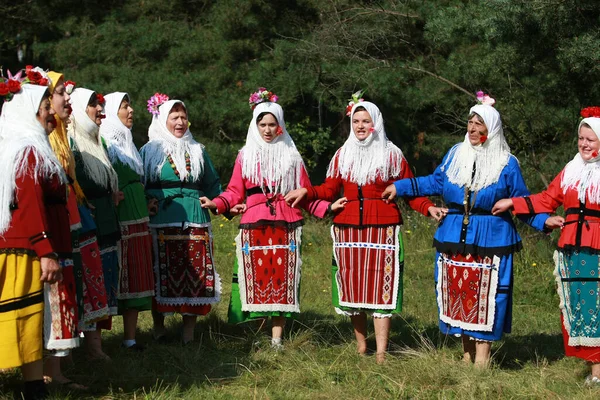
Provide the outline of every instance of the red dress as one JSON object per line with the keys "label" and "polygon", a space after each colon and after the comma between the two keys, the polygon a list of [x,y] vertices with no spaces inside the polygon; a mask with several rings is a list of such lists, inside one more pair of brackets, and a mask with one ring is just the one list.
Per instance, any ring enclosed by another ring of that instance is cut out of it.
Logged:
{"label": "red dress", "polygon": [[[344,209],[335,216],[331,233],[334,244],[333,289],[333,303],[337,310],[342,310],[351,314],[357,311],[372,311],[378,314],[387,315],[400,312],[402,300],[403,249],[399,227],[402,223],[402,217],[396,202],[385,203],[380,196],[386,187],[396,180],[414,176],[406,160],[402,158],[400,176],[391,176],[387,182],[378,178],[374,183],[361,186],[338,177],[326,179],[323,185],[308,188],[308,201],[319,199],[333,201],[337,199],[342,191],[348,201]],[[406,198],[410,207],[426,216],[433,203],[425,197]]]}
{"label": "red dress", "polygon": [[[558,252],[555,257],[557,262],[557,267],[555,271],[561,305],[561,322],[566,355],[578,357],[594,363],[600,363],[600,346],[592,345],[598,338],[587,339],[583,334],[581,338],[574,338],[569,320],[573,314],[573,310],[582,308],[577,306],[579,297],[577,289],[571,290],[565,285],[580,281],[587,289],[596,288],[595,300],[594,305],[598,300],[598,290],[600,283],[598,276],[599,267],[593,266],[590,271],[594,275],[590,277],[583,276],[584,271],[577,262],[561,263],[564,259],[587,257],[596,261],[600,252],[600,204],[592,204],[586,199],[585,203],[580,202],[577,189],[569,188],[565,193],[561,187],[561,182],[564,173],[564,169],[551,183],[544,192],[526,197],[513,198],[514,214],[553,213],[561,204],[565,211],[565,223],[558,242]],[[594,313],[594,306],[586,310]],[[587,295],[588,291],[579,290]],[[596,307],[595,311],[596,315],[599,311]],[[572,345],[574,341],[577,345]]]}

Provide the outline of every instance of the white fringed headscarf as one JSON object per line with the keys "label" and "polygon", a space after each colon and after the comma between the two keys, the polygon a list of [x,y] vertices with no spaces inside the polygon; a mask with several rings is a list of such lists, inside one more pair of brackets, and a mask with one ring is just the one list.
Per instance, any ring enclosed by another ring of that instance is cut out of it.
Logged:
{"label": "white fringed headscarf", "polygon": [[[399,176],[401,172],[403,156],[402,151],[386,137],[383,117],[377,106],[371,102],[363,101],[353,105],[350,118],[351,123],[350,134],[343,146],[337,151],[328,167],[327,177],[340,177],[345,180],[361,185],[374,183],[378,177],[385,182]],[[372,119],[374,131],[365,139],[361,141],[356,137],[352,125],[352,120],[357,107],[364,107]]]}
{"label": "white fringed headscarf", "polygon": [[[600,155],[587,161],[584,160],[578,152],[565,168],[561,182],[561,187],[564,193],[571,188],[575,188],[578,192],[578,197],[580,201],[585,203],[586,196],[590,203],[595,204],[600,204]],[[578,134],[583,124],[589,125],[598,138],[600,131],[600,118],[592,117],[590,118],[584,118],[580,123],[578,129]]]}
{"label": "white fringed headscarf", "polygon": [[86,111],[90,99],[95,92],[91,90],[83,88],[76,88],[71,95],[71,99],[72,113],[70,117],[70,123],[67,129],[69,137],[73,140],[82,156],[84,166],[84,170],[87,176],[100,186],[104,188],[109,189],[115,194],[118,190],[118,177],[111,164],[107,154],[102,144],[101,138],[99,134],[99,127],[89,116]]}
{"label": "white fringed headscarf", "polygon": [[[508,164],[510,156],[510,149],[504,137],[502,123],[499,112],[491,106],[478,104],[472,107],[469,114],[477,114],[482,118],[488,131],[487,141],[480,145],[473,146],[469,141],[468,131],[463,142],[455,146],[451,149],[442,169],[446,174],[450,182],[461,187],[467,186],[473,191],[478,191],[497,182],[504,167]],[[473,177],[473,168],[475,164],[475,174]]]}
{"label": "white fringed headscarf", "polygon": [[[21,91],[15,94],[11,101],[4,103],[0,120],[0,136],[2,140],[0,147],[0,206],[0,235],[2,235],[9,229],[12,216],[9,205],[13,202],[16,189],[16,180],[27,174],[31,174],[37,182],[57,176],[63,184],[67,182],[66,176],[50,145],[46,131],[36,117],[39,107],[47,88],[42,86],[28,84],[22,86]],[[29,169],[28,158],[31,154],[36,158],[33,170]]]}
{"label": "white fringed headscarf", "polygon": [[[303,161],[291,137],[288,133],[285,125],[283,109],[279,104],[271,102],[265,102],[257,105],[254,110],[252,119],[249,125],[245,146],[240,150],[242,154],[242,176],[262,188],[267,187],[272,194],[279,193],[283,194],[300,187],[300,179],[303,166]],[[269,143],[265,142],[260,135],[256,120],[260,114],[265,112],[273,114],[282,130],[282,134],[277,136]]]}
{"label": "white fringed headscarf", "polygon": [[144,168],[146,181],[160,181],[161,170],[166,160],[168,155],[170,155],[178,171],[181,182],[185,181],[188,176],[186,168],[185,154],[187,153],[190,157],[191,177],[190,181],[196,181],[203,175],[204,164],[203,152],[204,146],[195,140],[188,128],[184,135],[180,138],[175,137],[168,129],[166,124],[170,112],[175,104],[180,103],[185,107],[185,104],[179,100],[169,100],[158,107],[159,115],[154,115],[148,132],[149,141],[140,151],[144,157]]}
{"label": "white fringed headscarf", "polygon": [[117,160],[128,166],[139,175],[143,175],[143,163],[138,151],[133,142],[131,130],[125,126],[119,118],[118,113],[123,100],[129,101],[129,94],[122,92],[109,93],[104,97],[106,101],[105,108],[106,117],[102,122],[100,129],[100,134],[107,144],[108,154],[110,159],[113,163]]}

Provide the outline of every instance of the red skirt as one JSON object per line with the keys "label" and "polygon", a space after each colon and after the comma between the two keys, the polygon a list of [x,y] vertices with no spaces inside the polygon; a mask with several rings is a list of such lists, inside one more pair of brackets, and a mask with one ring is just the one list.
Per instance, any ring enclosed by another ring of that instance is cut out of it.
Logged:
{"label": "red skirt", "polygon": [[44,347],[48,350],[61,350],[74,348],[79,346],[79,339],[77,326],[78,322],[75,280],[73,270],[73,263],[72,259],[60,259],[63,277],[62,281],[51,284],[45,283],[44,288],[45,309],[44,312]]}
{"label": "red skirt", "polygon": [[119,246],[119,256],[121,263],[121,268],[119,281],[118,300],[136,299],[154,296],[154,281],[152,257],[152,241],[147,222],[142,223],[127,225],[121,225],[121,239]]}
{"label": "red skirt", "polygon": [[186,314],[206,315],[210,310],[212,304],[220,301],[220,281],[213,264],[212,235],[211,228],[207,227],[190,227],[183,229],[176,227],[165,227],[153,229],[153,239],[155,246],[156,263],[155,267],[156,291],[156,311],[164,313],[176,312]]}
{"label": "red skirt", "polygon": [[569,340],[569,335],[565,328],[563,316],[561,312],[561,327],[563,336],[563,340],[565,351],[566,356],[579,358],[583,359],[592,363],[600,363],[600,347],[576,346],[571,346],[568,344]]}
{"label": "red skirt", "polygon": [[92,233],[81,234],[79,240],[83,271],[83,291],[84,303],[83,324],[89,324],[105,319],[109,316],[109,310],[107,302],[107,297],[101,258],[96,236]]}

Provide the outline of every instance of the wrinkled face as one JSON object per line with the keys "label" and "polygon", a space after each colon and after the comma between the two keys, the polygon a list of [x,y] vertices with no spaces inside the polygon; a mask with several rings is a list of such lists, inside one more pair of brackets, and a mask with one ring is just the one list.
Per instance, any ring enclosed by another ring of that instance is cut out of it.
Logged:
{"label": "wrinkled face", "polygon": [[581,156],[583,160],[588,161],[598,156],[600,149],[600,142],[598,138],[594,132],[590,127],[586,126],[581,126],[578,137],[578,149]]}
{"label": "wrinkled face", "polygon": [[103,106],[98,102],[97,98],[94,98],[94,100],[88,104],[86,108],[86,112],[90,119],[96,123],[96,125],[100,126],[103,118],[104,118],[104,116],[102,112],[103,110]]}
{"label": "wrinkled face", "polygon": [[362,141],[369,137],[372,134],[374,125],[370,115],[366,110],[362,110],[354,113],[352,120],[352,127],[355,135],[358,140]]}
{"label": "wrinkled face", "polygon": [[64,84],[62,77],[58,83],[55,87],[54,91],[51,97],[51,105],[56,114],[62,121],[66,121],[68,119],[70,112],[70,107],[69,103],[70,99],[70,95],[66,92]]}
{"label": "wrinkled face", "polygon": [[41,102],[36,117],[48,135],[52,132],[56,125],[56,121],[54,117],[55,112],[53,108],[51,107],[51,103],[49,97],[45,97]]}
{"label": "wrinkled face", "polygon": [[188,120],[186,111],[182,110],[177,111],[172,111],[168,116],[166,123],[167,128],[175,137],[180,138],[184,135],[188,128]]}
{"label": "wrinkled face", "polygon": [[125,98],[121,103],[117,114],[120,121],[129,129],[131,129],[133,125],[133,109],[128,101]]}
{"label": "wrinkled face", "polygon": [[261,137],[265,142],[270,143],[276,138],[277,134],[278,123],[276,119],[273,115],[269,113],[264,115],[262,119],[257,123],[258,130]]}
{"label": "wrinkled face", "polygon": [[469,141],[472,146],[480,145],[482,142],[482,138],[484,135],[487,139],[488,132],[487,128],[485,124],[478,115],[474,115],[468,122],[467,130],[468,136]]}

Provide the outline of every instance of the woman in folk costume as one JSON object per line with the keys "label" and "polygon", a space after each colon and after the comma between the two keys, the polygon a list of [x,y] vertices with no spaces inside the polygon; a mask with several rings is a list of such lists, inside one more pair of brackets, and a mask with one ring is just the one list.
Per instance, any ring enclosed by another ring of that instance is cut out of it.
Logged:
{"label": "woman in folk costume", "polygon": [[[358,353],[364,354],[366,350],[367,311],[373,314],[377,347],[377,362],[384,362],[388,342],[391,316],[400,312],[402,304],[402,283],[404,252],[400,228],[402,217],[397,204],[384,202],[381,198],[382,192],[393,180],[413,176],[410,168],[400,149],[387,139],[381,112],[375,104],[365,101],[359,101],[357,93],[349,106],[351,123],[350,135],[345,143],[336,153],[330,163],[325,183],[319,186],[294,190],[285,197],[294,204],[306,194],[309,201],[319,198],[331,201],[338,197],[342,189],[348,202],[343,210],[334,218],[331,232],[334,245],[334,258],[335,264],[332,268],[333,288],[333,303],[337,312],[351,317],[357,342]],[[422,214],[435,216],[439,211],[426,197],[408,199],[409,206]]]}
{"label": "woman in folk costume", "polygon": [[124,347],[135,350],[143,350],[143,346],[137,344],[135,338],[138,315],[138,311],[151,310],[154,293],[154,282],[152,258],[152,243],[148,225],[149,217],[144,188],[141,179],[143,172],[143,162],[133,142],[131,131],[133,124],[133,112],[128,93],[116,92],[105,96],[105,118],[100,127],[100,133],[108,148],[108,154],[119,181],[119,190],[123,197],[118,205],[117,210],[121,231],[121,238],[119,252],[121,269],[119,281],[119,313],[123,315],[124,327]]}
{"label": "woman in folk costume", "polygon": [[600,107],[590,107],[582,110],[581,114],[584,118],[580,123],[578,129],[578,153],[565,167],[543,192],[529,196],[515,197],[498,201],[493,210],[494,214],[502,213],[512,208],[515,214],[554,212],[562,205],[565,211],[566,218],[559,217],[561,224],[561,232],[557,250],[553,256],[556,264],[555,273],[560,303],[563,336],[566,355],[585,359],[591,366],[591,373],[586,379],[587,385],[600,385],[600,326],[598,322],[598,316],[600,312],[600,129]]}
{"label": "woman in folk costume", "polygon": [[[87,203],[93,214],[93,221],[87,221],[91,216],[84,207],[80,207],[80,214],[83,221],[83,230],[95,224],[95,236],[84,242],[80,242],[84,267],[88,256],[84,253],[84,247],[97,239],[101,260],[106,299],[109,317],[117,314],[117,296],[119,272],[119,265],[117,251],[117,243],[120,237],[120,229],[115,208],[118,201],[118,176],[112,167],[99,133],[99,127],[103,118],[103,97],[88,89],[76,88],[71,95],[72,112],[68,132],[75,161],[77,181],[82,189]],[[86,344],[90,357],[100,359],[109,359],[101,347],[101,329],[111,329],[111,317],[82,326],[86,336]],[[92,256],[98,260],[98,254],[92,251]]]}
{"label": "woman in folk costume", "polygon": [[[62,166],[67,177],[67,188],[66,219],[60,223],[68,224],[71,235],[66,235],[60,239],[69,242],[63,247],[71,249],[68,253],[59,254],[59,262],[62,268],[63,281],[52,284],[45,284],[45,310],[44,333],[44,347],[49,351],[44,363],[44,375],[50,378],[52,383],[60,385],[69,389],[80,390],[86,387],[73,382],[63,375],[60,362],[63,357],[69,355],[70,349],[79,346],[79,339],[78,322],[81,314],[79,309],[82,304],[82,282],[81,275],[82,271],[77,242],[73,240],[72,232],[78,229],[81,225],[72,179],[67,169]],[[54,111],[55,126],[49,137],[56,136],[61,129],[65,136],[63,121],[68,119],[70,112],[70,96],[66,89],[63,75],[52,71],[46,73],[38,67],[26,73],[38,72],[48,81],[48,87],[50,94],[51,107]],[[77,246],[77,253],[73,250]]]}
{"label": "woman in folk costume", "polygon": [[149,141],[140,151],[144,164],[146,195],[157,203],[156,213],[150,217],[155,255],[156,309],[154,313],[154,336],[159,341],[165,338],[164,316],[175,312],[183,314],[183,327],[182,340],[184,344],[193,341],[196,316],[208,314],[212,304],[219,302],[221,292],[220,279],[213,262],[212,230],[208,211],[202,208],[199,199],[203,196],[214,197],[222,192],[218,175],[203,145],[194,139],[189,129],[187,108],[181,100],[168,100],[168,96],[156,93],[148,102],[148,110],[154,115],[148,133]]}
{"label": "woman in folk costume", "polygon": [[[491,105],[494,100],[480,93],[482,103],[471,108],[469,113],[467,131],[464,141],[454,146],[444,158],[441,164],[431,176],[400,180],[389,186],[383,194],[384,198],[391,199],[395,196],[442,195],[447,208],[440,211],[444,217],[434,236],[435,258],[435,278],[440,330],[444,333],[462,337],[464,360],[484,368],[489,365],[492,341],[500,340],[503,332],[510,333],[512,316],[513,253],[521,249],[521,240],[509,213],[493,217],[491,210],[496,200],[512,195],[524,195],[528,193],[517,159],[512,155],[504,137],[500,115]],[[537,230],[542,230],[549,215],[541,215],[522,219]]]}
{"label": "woman in folk costume", "polygon": [[[96,322],[107,318],[109,312],[99,247],[96,236],[96,226],[82,190],[76,178],[76,164],[69,142],[66,129],[71,111],[71,107],[68,102],[76,84],[71,81],[64,82],[63,74],[50,71],[48,76],[59,84],[54,87],[52,99],[53,107],[57,110],[56,126],[49,137],[53,149],[58,159],[66,172],[69,182],[69,189],[67,206],[69,213],[75,275],[77,288],[78,319],[80,328],[87,326]],[[99,339],[94,341],[96,333],[88,331],[86,345],[91,356],[105,358],[95,350],[101,349]],[[60,377],[53,376],[60,382]],[[69,108],[65,113],[64,107]]]}
{"label": "woman in folk costume", "polygon": [[[249,98],[250,104],[254,111],[249,127],[245,146],[239,152],[227,190],[211,201],[205,197],[200,199],[204,207],[213,209],[220,214],[229,213],[233,207],[246,200],[246,210],[241,219],[240,232],[236,239],[237,257],[234,267],[231,302],[229,309],[229,323],[238,323],[253,319],[272,317],[272,346],[280,350],[285,319],[300,311],[299,294],[301,267],[300,249],[303,220],[301,211],[290,207],[283,199],[283,194],[300,187],[311,185],[303,161],[286,129],[282,107],[275,103],[277,97],[262,87]],[[318,200],[303,205],[307,212],[322,218],[328,210],[329,202]]]}
{"label": "woman in folk costume", "polygon": [[25,382],[24,398],[29,399],[45,399],[47,394],[43,378],[42,350],[43,346],[42,328],[44,304],[44,283],[53,283],[61,280],[61,268],[58,255],[70,252],[70,241],[60,240],[64,234],[68,239],[69,227],[66,206],[66,176],[49,143],[47,136],[53,129],[54,119],[47,87],[36,85],[20,85],[20,74],[2,83],[10,89],[6,97],[11,99],[4,103],[0,120],[0,171],[0,293],[0,370],[20,366]]}

